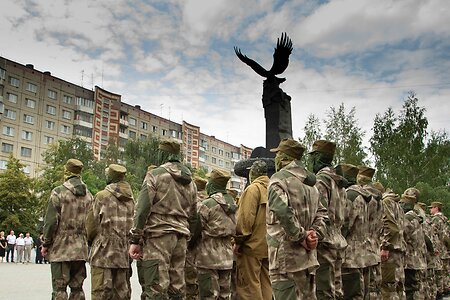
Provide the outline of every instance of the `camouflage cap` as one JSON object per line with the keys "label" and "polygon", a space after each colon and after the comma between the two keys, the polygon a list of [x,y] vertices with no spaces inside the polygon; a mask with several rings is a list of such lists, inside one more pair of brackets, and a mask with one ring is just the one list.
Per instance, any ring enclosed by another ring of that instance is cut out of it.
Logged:
{"label": "camouflage cap", "polygon": [[385,189],[383,185],[379,182],[373,182],[371,185],[375,188],[382,193],[386,192],[385,191]]}
{"label": "camouflage cap", "polygon": [[69,159],[66,163],[64,167],[65,169],[66,170],[72,173],[77,174],[81,174],[82,169],[83,167],[83,163],[80,161],[76,159]]}
{"label": "camouflage cap", "polygon": [[301,159],[305,150],[305,147],[298,142],[292,139],[288,139],[284,138],[286,139],[281,140],[277,148],[270,149],[270,152],[282,152],[296,159]]}
{"label": "camouflage cap", "polygon": [[147,172],[149,172],[156,168],[157,168],[157,166],[152,164],[153,165],[149,165],[147,168]]}
{"label": "camouflage cap", "polygon": [[265,161],[261,160],[256,160],[252,165],[252,166],[248,168],[252,173],[259,175],[263,175],[267,174],[267,165]]}
{"label": "camouflage cap", "polygon": [[211,173],[207,174],[207,176],[211,182],[215,183],[216,184],[221,187],[226,187],[227,182],[228,182],[231,177],[230,173],[229,172],[217,169],[213,169]]}
{"label": "camouflage cap", "polygon": [[367,166],[358,166],[359,171],[358,174],[359,175],[365,176],[369,178],[372,178],[375,172],[375,169],[372,168]]}
{"label": "camouflage cap", "polygon": [[334,155],[336,147],[336,144],[333,142],[325,140],[318,140],[314,142],[312,146],[312,150],[308,153],[310,153],[320,152],[328,154],[332,156]]}
{"label": "camouflage cap", "polygon": [[402,202],[407,203],[416,204],[417,200],[416,201],[416,197],[410,195],[402,194],[401,199]]}
{"label": "camouflage cap", "polygon": [[417,188],[411,187],[412,188],[407,188],[404,192],[404,194],[412,197],[415,197],[416,201],[419,201],[420,193],[420,192]]}
{"label": "camouflage cap", "polygon": [[196,186],[198,191],[205,190],[206,184],[207,184],[207,180],[199,176],[194,176],[193,180]]}
{"label": "camouflage cap", "polygon": [[176,141],[172,140],[168,139],[170,140],[164,140],[160,141],[159,145],[159,149],[176,155],[180,153],[181,145]]}
{"label": "camouflage cap", "polygon": [[396,202],[398,202],[400,200],[400,196],[399,195],[395,193],[391,190],[388,189],[383,195],[382,198],[383,200],[388,199],[390,199]]}
{"label": "camouflage cap", "polygon": [[356,178],[357,174],[358,176],[359,169],[355,165],[349,164],[341,164],[340,166],[342,171],[344,175],[352,178]]}
{"label": "camouflage cap", "polygon": [[442,210],[443,204],[444,203],[437,201],[431,202],[431,205],[428,207],[430,208],[437,207],[441,210]]}
{"label": "camouflage cap", "polygon": [[418,202],[417,204],[422,210],[426,211],[427,207],[427,205],[426,204],[422,202]]}
{"label": "camouflage cap", "polygon": [[111,164],[106,168],[106,172],[111,178],[116,179],[123,179],[127,171],[125,167],[121,165],[115,164]]}

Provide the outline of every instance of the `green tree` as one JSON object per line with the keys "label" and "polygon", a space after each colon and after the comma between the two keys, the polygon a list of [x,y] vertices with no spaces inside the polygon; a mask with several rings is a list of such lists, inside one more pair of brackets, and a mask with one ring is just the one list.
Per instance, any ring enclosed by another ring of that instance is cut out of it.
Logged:
{"label": "green tree", "polygon": [[[320,122],[319,118],[318,118],[313,114],[309,114],[306,123],[304,127],[304,133],[305,133],[304,137],[299,139],[300,143],[305,146],[307,152],[311,148],[314,142],[315,141],[321,139],[322,137]],[[302,159],[303,162],[306,167],[310,170],[312,170],[312,165],[310,161],[307,156],[308,155],[304,155]]]}
{"label": "green tree", "polygon": [[345,106],[342,102],[338,108],[331,106],[329,111],[327,113],[327,117],[324,121],[326,126],[324,138],[336,143],[336,150],[334,158],[334,164],[344,163],[348,163],[356,165],[366,164],[365,160],[367,155],[362,144],[362,141],[365,133],[358,125],[358,121],[355,116],[355,106],[346,114]]}
{"label": "green tree", "polygon": [[12,229],[18,232],[29,232],[35,235],[38,222],[39,215],[36,210],[37,206],[37,200],[32,191],[32,180],[25,175],[23,171],[24,165],[17,159],[12,156],[10,156],[7,163],[7,168],[4,172],[0,174],[0,226],[7,230]]}

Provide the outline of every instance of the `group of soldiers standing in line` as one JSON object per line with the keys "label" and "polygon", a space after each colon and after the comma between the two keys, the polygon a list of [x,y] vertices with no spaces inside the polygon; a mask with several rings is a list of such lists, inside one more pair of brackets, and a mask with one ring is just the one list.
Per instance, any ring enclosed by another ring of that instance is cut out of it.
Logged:
{"label": "group of soldiers standing in line", "polygon": [[218,169],[213,170],[206,180],[192,175],[188,168],[180,162],[180,144],[171,140],[160,142],[159,149],[169,154],[169,160],[160,166],[149,167],[136,203],[129,184],[125,181],[126,167],[112,163],[106,170],[108,185],[93,198],[81,179],[82,163],[75,159],[68,160],[65,166],[65,182],[52,191],[45,219],[42,253],[51,261],[53,299],[68,299],[67,286],[70,286],[70,299],[84,299],[83,282],[86,277],[85,261],[89,261],[91,270],[92,299],[131,299],[131,258],[137,261],[138,278],[142,288],[141,299],[231,299],[233,260],[236,260],[236,294],[241,300],[342,299],[439,299],[450,285],[447,218],[441,213],[442,202],[432,202],[430,217],[424,203],[419,202],[420,192],[414,187],[408,188],[401,196],[372,180],[375,170],[369,167],[344,164],[332,167],[336,143],[324,140],[315,141],[309,154],[313,168],[311,173],[300,162],[306,149],[294,139],[285,139],[274,149],[276,173],[269,179],[266,162],[256,159],[249,171],[249,184],[238,199],[226,187],[231,174]]}

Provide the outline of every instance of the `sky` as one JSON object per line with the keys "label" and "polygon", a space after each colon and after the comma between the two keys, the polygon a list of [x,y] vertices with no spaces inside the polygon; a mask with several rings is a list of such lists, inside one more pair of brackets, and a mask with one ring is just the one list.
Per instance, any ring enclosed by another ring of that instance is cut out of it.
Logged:
{"label": "sky", "polygon": [[348,112],[354,106],[359,125],[365,133],[365,143],[372,135],[373,121],[377,113],[382,114],[391,106],[398,115],[409,91],[414,91],[419,99],[419,105],[425,107],[429,123],[428,130],[450,130],[450,2],[446,0],[335,0],[331,1],[303,0],[282,1],[266,0],[206,0],[95,0],[60,1],[2,0],[0,6],[0,56],[25,64],[33,64],[39,71],[51,71],[52,75],[88,88],[97,85],[109,91],[122,95],[122,101],[179,123],[183,120],[200,127],[200,131],[235,145],[242,144],[252,148],[265,145],[265,121],[261,98],[263,79],[236,57],[233,47],[238,46],[243,53],[270,70],[273,60],[273,50],[282,32],[286,32],[293,42],[293,50],[287,70],[280,76],[288,79],[279,86],[291,97],[293,138],[303,138],[304,126],[309,114],[315,114],[322,121],[332,106],[337,107],[343,102]]}

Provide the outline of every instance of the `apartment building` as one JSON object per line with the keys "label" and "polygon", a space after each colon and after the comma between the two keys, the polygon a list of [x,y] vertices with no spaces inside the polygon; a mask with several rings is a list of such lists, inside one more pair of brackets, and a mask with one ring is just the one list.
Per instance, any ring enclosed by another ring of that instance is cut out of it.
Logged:
{"label": "apartment building", "polygon": [[[109,143],[116,143],[121,152],[129,139],[144,139],[150,136],[176,139],[181,143],[185,161],[195,168],[203,167],[208,171],[217,168],[233,171],[234,164],[239,160],[249,158],[252,149],[242,145],[235,146],[201,132],[200,127],[184,121],[180,124],[141,109],[139,105],[130,105],[122,101],[122,96],[96,86],[92,91],[54,76],[48,71],[37,71],[32,64],[25,65],[0,57],[0,124],[1,130],[0,171],[6,168],[6,163],[11,153],[25,164],[24,172],[33,177],[38,175],[39,167],[43,164],[42,155],[56,140],[78,137],[91,143],[95,159],[102,159]],[[243,180],[235,177],[229,185],[235,188],[242,187]]]}

